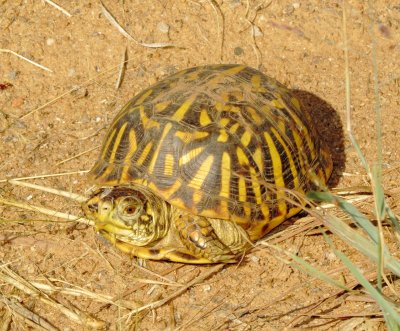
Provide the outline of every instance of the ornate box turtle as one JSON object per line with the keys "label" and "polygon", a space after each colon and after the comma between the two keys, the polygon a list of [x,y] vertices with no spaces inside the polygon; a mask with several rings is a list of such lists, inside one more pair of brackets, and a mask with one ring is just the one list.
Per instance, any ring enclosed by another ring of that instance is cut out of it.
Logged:
{"label": "ornate box turtle", "polygon": [[329,153],[318,137],[308,115],[302,111],[299,101],[280,83],[256,70],[242,65],[208,65],[184,70],[170,76],[143,91],[130,100],[114,119],[105,138],[100,157],[89,174],[99,188],[83,206],[86,215],[95,221],[97,229],[119,249],[139,258],[195,263],[235,262],[253,243],[286,219],[299,212],[301,208],[295,197],[326,183],[332,171],[332,163]]}

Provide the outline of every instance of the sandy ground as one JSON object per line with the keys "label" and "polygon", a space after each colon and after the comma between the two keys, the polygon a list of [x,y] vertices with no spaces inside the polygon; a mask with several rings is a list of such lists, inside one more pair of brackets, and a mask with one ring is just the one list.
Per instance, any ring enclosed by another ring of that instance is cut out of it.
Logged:
{"label": "sandy ground", "polygon": [[[166,1],[104,1],[104,5],[137,41],[128,40],[106,19],[99,2],[56,0],[69,13],[70,17],[43,1],[2,1],[0,6],[0,106],[0,180],[49,174],[73,173],[29,181],[34,183],[83,194],[90,188],[84,172],[94,165],[105,130],[116,113],[137,92],[167,75],[183,68],[209,63],[243,63],[259,69],[290,87],[315,116],[319,131],[330,146],[335,165],[333,185],[341,188],[369,185],[366,174],[345,132],[344,50],[341,1],[260,1],[230,0]],[[114,249],[89,226],[62,222],[57,218],[0,204],[0,259],[4,276],[6,267],[27,281],[46,285],[40,295],[79,313],[76,319],[63,313],[59,306],[46,304],[35,295],[12,286],[2,278],[0,285],[0,318],[10,330],[41,330],[21,315],[20,305],[60,330],[77,330],[92,329],[94,324],[109,330],[274,330],[304,328],[355,330],[385,329],[379,307],[358,290],[350,295],[306,275],[280,260],[284,257],[261,244],[253,249],[241,264],[215,271],[209,266],[196,266],[147,261],[145,270],[136,261]],[[389,192],[397,192],[400,175],[400,111],[400,2],[386,0],[377,2],[371,10],[363,1],[348,1],[347,7],[353,129],[357,140],[371,165],[377,163],[375,97],[379,96],[382,120],[382,163],[384,187]],[[296,222],[288,221],[278,228],[270,242],[300,256],[317,267],[350,284],[353,280],[319,232],[311,230],[320,223],[303,214]],[[51,194],[3,183],[0,188],[1,196],[82,216],[79,204]],[[368,274],[371,266],[344,243],[334,238],[337,248],[345,252]],[[115,88],[120,64],[126,49],[128,62],[120,88]],[[134,309],[170,296],[170,300],[155,309],[146,309],[136,315]],[[48,68],[50,73],[2,50],[11,50]],[[172,48],[148,48],[139,43],[171,43]],[[377,63],[379,90],[375,94],[373,58]],[[374,207],[372,203],[363,205],[364,212],[372,216]],[[393,207],[399,211],[399,200],[393,199]],[[370,14],[375,16],[375,24],[371,27]],[[290,235],[302,227],[309,230]],[[179,291],[193,280],[194,285]],[[97,321],[89,326],[90,317]]]}

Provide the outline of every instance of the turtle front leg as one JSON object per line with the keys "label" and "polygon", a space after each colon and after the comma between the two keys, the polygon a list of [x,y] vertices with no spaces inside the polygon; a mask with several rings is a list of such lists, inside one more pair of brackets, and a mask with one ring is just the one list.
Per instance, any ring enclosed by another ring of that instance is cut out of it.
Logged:
{"label": "turtle front leg", "polygon": [[180,237],[180,238],[191,254],[195,256],[199,259],[206,259],[210,261],[210,263],[234,263],[238,261],[238,257],[237,254],[233,253],[231,249],[221,241],[214,230],[213,226],[207,218],[199,216],[181,215],[175,219],[175,225]]}

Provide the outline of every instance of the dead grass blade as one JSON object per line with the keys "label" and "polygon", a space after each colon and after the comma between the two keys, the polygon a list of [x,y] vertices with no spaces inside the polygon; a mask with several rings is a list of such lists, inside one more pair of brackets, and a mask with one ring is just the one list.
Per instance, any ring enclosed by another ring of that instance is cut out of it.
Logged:
{"label": "dead grass blade", "polygon": [[[82,297],[89,298],[93,300],[101,303],[113,305],[122,308],[126,309],[131,310],[138,308],[139,304],[135,302],[120,299],[116,300],[111,296],[92,292],[85,289],[58,279],[48,279],[48,281],[53,282],[50,284],[45,284],[40,282],[34,281],[30,282],[33,286],[40,290],[51,294],[55,294],[60,293],[76,297]],[[58,283],[64,284],[61,286],[56,286],[52,283]]]}
{"label": "dead grass blade", "polygon": [[35,179],[41,179],[53,177],[65,176],[79,174],[84,174],[89,172],[89,170],[77,170],[79,171],[63,172],[64,173],[47,174],[37,175],[25,177],[20,177],[9,179],[2,179],[1,178],[0,183],[4,183],[9,181],[12,180],[18,181],[22,180]]}
{"label": "dead grass blade", "polygon": [[30,310],[17,301],[17,299],[12,297],[10,298],[0,295],[0,300],[10,309],[16,314],[24,318],[27,323],[36,328],[43,330],[58,331],[59,329],[54,326],[46,320]]}
{"label": "dead grass blade", "polygon": [[105,323],[81,311],[76,308],[71,309],[59,303],[55,300],[35,287],[31,283],[15,273],[5,265],[1,265],[0,268],[0,279],[5,282],[20,290],[28,295],[36,298],[41,301],[45,304],[50,306],[57,311],[58,311],[75,323],[98,330],[99,329],[105,329]]}
{"label": "dead grass blade", "polygon": [[42,191],[50,193],[68,198],[76,201],[80,203],[84,202],[88,199],[87,198],[81,195],[74,193],[53,188],[34,184],[23,181],[15,180],[9,180],[8,182],[11,184],[19,186],[31,188]]}
{"label": "dead grass blade", "polygon": [[223,269],[225,265],[223,264],[219,264],[212,267],[208,270],[197,277],[179,289],[163,299],[144,305],[133,311],[127,315],[126,315],[121,318],[132,318],[133,315],[147,309],[155,309],[162,306],[167,303],[171,300],[177,297],[186,291],[191,287],[197,284],[202,282],[209,277]]}
{"label": "dead grass blade", "polygon": [[117,79],[115,88],[118,90],[122,82],[123,77],[125,72],[127,60],[127,47],[125,47],[125,50],[124,50],[121,63],[119,67],[119,72],[118,79]]}
{"label": "dead grass blade", "polygon": [[174,45],[169,43],[144,43],[140,42],[129,34],[118,22],[110,12],[104,5],[101,1],[100,3],[102,11],[102,12],[107,20],[125,37],[129,40],[130,40],[141,46],[149,48],[163,48],[174,47]]}
{"label": "dead grass blade", "polygon": [[73,16],[66,10],[59,5],[50,0],[43,0],[47,3],[63,13],[65,15],[69,17]]}
{"label": "dead grass blade", "polygon": [[0,197],[0,203],[7,205],[16,207],[32,211],[37,212],[54,217],[60,218],[65,220],[70,221],[81,223],[87,225],[94,226],[95,224],[94,222],[85,218],[65,213],[55,211],[44,207],[36,206],[14,200],[5,199]]}
{"label": "dead grass blade", "polygon": [[14,55],[18,57],[23,60],[28,62],[35,66],[40,68],[44,70],[49,72],[53,72],[52,70],[46,67],[31,60],[11,50],[7,49],[0,49],[0,53],[9,53]]}
{"label": "dead grass blade", "polygon": [[94,147],[77,154],[71,157],[61,161],[56,164],[57,166],[72,160],[77,158],[90,152],[99,148],[101,146],[99,145],[98,145]]}

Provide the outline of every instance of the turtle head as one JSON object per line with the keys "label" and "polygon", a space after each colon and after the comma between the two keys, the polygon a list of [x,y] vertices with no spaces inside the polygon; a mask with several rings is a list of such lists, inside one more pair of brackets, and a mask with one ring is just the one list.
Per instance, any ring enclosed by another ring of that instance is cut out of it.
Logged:
{"label": "turtle head", "polygon": [[165,203],[150,193],[146,193],[127,187],[108,187],[97,190],[83,205],[83,209],[87,217],[95,222],[97,230],[101,233],[105,232],[116,240],[128,243],[135,246],[145,246],[155,242],[166,235],[169,227],[169,220],[167,216],[167,207]]}

